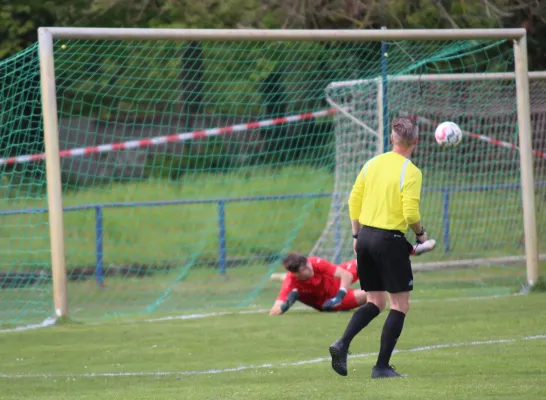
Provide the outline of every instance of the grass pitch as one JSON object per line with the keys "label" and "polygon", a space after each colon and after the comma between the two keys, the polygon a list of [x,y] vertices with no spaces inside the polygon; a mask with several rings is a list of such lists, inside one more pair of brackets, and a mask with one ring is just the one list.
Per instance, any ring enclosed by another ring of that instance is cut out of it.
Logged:
{"label": "grass pitch", "polygon": [[369,378],[379,346],[379,339],[386,312],[373,321],[352,343],[348,377],[340,377],[330,369],[328,347],[342,332],[352,312],[323,314],[307,309],[291,310],[282,317],[270,317],[261,309],[271,304],[265,301],[245,310],[181,318],[140,317],[136,320],[114,319],[101,323],[71,323],[38,330],[1,334],[0,360],[1,399],[317,399],[351,399],[355,398],[384,399],[542,399],[546,397],[544,378],[546,371],[546,313],[544,294],[452,298],[450,292],[437,288],[433,294],[424,295],[417,291],[395,354],[391,361],[401,373],[409,373],[409,379],[374,381]]}

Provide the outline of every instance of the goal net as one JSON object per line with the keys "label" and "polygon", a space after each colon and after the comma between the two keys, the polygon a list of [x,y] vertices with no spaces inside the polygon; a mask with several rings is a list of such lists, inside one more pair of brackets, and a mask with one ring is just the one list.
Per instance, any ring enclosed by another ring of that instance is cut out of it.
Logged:
{"label": "goal net", "polygon": [[[66,296],[72,318],[89,320],[114,315],[190,313],[244,306],[270,307],[280,287],[269,280],[272,273],[280,271],[280,258],[290,250],[326,257],[335,263],[352,257],[347,195],[364,161],[384,150],[383,130],[394,115],[418,114],[422,140],[414,162],[424,171],[423,215],[427,229],[439,242],[438,250],[415,261],[441,261],[523,255],[519,152],[468,137],[471,132],[517,145],[515,79],[462,80],[455,76],[439,82],[422,77],[432,74],[515,72],[512,40],[466,40],[462,30],[458,40],[406,40],[389,43],[386,92],[380,87],[383,57],[379,41],[338,39],[340,34],[360,35],[366,32],[328,34],[317,31],[300,33],[260,31],[196,31],[129,29],[52,29],[52,49],[35,45],[0,63],[1,92],[0,105],[3,234],[0,249],[0,325],[40,321],[54,314],[52,300],[64,297],[62,277],[66,275]],[[472,295],[499,288],[509,292],[526,280],[522,262],[515,270],[490,269],[482,276],[472,275]],[[441,152],[430,136],[435,122],[452,119],[468,133],[459,149]],[[48,204],[47,181],[55,178],[54,162],[46,163],[44,135],[59,141],[62,214],[56,202]],[[532,88],[534,149],[544,151],[544,91]],[[440,270],[420,287],[433,288],[440,284],[456,290],[454,277]],[[545,180],[543,159],[535,156],[537,197],[544,197],[538,182]],[[544,213],[537,212],[540,239],[544,239]],[[55,250],[51,239],[64,244],[64,255]],[[50,222],[61,214],[63,235],[57,225]],[[57,120],[44,110],[57,110]],[[542,81],[531,79],[533,85],[544,86]],[[387,124],[378,116],[386,113]]]}
{"label": "goal net", "polygon": [[[422,170],[424,175],[421,207],[425,224],[430,235],[438,240],[439,248],[415,265],[415,270],[454,267],[510,264],[524,261],[524,243],[518,143],[518,130],[515,97],[515,75],[511,73],[481,73],[426,74],[405,74],[357,80],[331,82],[324,91],[329,103],[338,111],[335,116],[336,152],[335,191],[338,195],[332,203],[326,228],[312,251],[327,258],[346,259],[353,254],[351,231],[347,229],[348,197],[356,176],[365,162],[374,156],[390,149],[390,120],[397,117],[411,117],[418,121],[420,132],[419,144],[412,159]],[[531,122],[534,134],[534,166],[539,237],[543,237],[545,222],[543,213],[546,190],[546,72],[530,73]],[[458,148],[440,149],[434,139],[435,126],[444,121],[455,121],[464,132],[463,142]],[[343,228],[339,230],[340,218]]]}

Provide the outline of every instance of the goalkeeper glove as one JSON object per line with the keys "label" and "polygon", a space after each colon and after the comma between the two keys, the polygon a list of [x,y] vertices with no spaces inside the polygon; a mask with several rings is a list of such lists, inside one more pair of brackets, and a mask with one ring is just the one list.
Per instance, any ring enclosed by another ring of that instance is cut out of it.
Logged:
{"label": "goalkeeper glove", "polygon": [[336,307],[341,304],[342,301],[346,294],[346,289],[342,288],[341,287],[335,297],[328,300],[324,303],[322,307],[323,311],[331,311]]}
{"label": "goalkeeper glove", "polygon": [[297,300],[299,298],[299,294],[297,290],[298,289],[293,289],[288,296],[286,301],[280,306],[282,313],[286,312]]}

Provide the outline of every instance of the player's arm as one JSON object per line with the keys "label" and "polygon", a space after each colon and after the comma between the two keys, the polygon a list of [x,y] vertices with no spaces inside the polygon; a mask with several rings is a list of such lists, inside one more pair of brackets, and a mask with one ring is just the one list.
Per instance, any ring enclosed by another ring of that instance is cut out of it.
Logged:
{"label": "player's arm", "polygon": [[349,214],[351,221],[353,238],[355,238],[354,242],[354,246],[356,246],[356,237],[359,233],[361,229],[361,225],[359,220],[361,212],[363,197],[365,185],[364,177],[364,173],[367,168],[367,163],[358,175],[352,188],[349,198],[348,202],[349,210]]}
{"label": "player's arm", "polygon": [[354,219],[351,219],[352,229],[352,234],[354,239],[356,240],[357,237],[362,227],[362,226],[358,219],[352,220]]}
{"label": "player's arm", "polygon": [[270,311],[269,315],[279,315],[283,314],[289,310],[299,298],[299,293],[297,289],[293,289],[287,296],[286,300],[276,300],[273,306]]}
{"label": "player's arm", "polygon": [[428,239],[421,220],[420,209],[420,202],[422,182],[422,172],[416,168],[406,172],[404,187],[402,193],[402,204],[404,217],[409,226],[415,233],[419,242],[423,242]]}
{"label": "player's arm", "polygon": [[269,315],[281,315],[282,313],[281,307],[284,302],[285,301],[280,300],[276,300],[269,313]]}
{"label": "player's arm", "polygon": [[341,291],[342,290],[346,292],[349,287],[351,286],[353,278],[353,275],[348,271],[342,268],[338,267],[337,266],[334,274],[334,278],[335,277],[340,279],[340,286],[339,290]]}
{"label": "player's arm", "polygon": [[342,302],[352,282],[353,277],[350,272],[340,267],[336,267],[333,276],[340,279],[340,286],[338,292],[335,297],[328,300],[323,304],[322,309],[325,311],[331,311]]}
{"label": "player's arm", "polygon": [[294,286],[292,280],[287,277],[284,281],[277,298],[275,302],[270,311],[269,315],[280,315],[286,312],[297,300],[299,296],[297,289],[296,290]]}
{"label": "player's arm", "polygon": [[364,176],[365,169],[368,169],[366,164],[358,175],[354,183],[348,199],[349,212],[350,218],[353,223],[353,234],[358,234],[359,230],[356,230],[355,227],[358,228],[360,224],[359,222],[365,185]]}

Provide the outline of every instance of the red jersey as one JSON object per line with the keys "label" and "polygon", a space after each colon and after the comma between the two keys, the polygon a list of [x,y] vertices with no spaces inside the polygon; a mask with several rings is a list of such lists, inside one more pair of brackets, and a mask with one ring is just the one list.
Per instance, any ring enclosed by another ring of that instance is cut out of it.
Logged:
{"label": "red jersey", "polygon": [[[321,309],[323,303],[337,294],[340,286],[340,279],[334,277],[337,266],[319,257],[309,257],[308,260],[312,267],[314,272],[313,276],[303,281],[298,279],[290,272],[288,272],[279,293],[277,300],[285,302],[289,294],[293,289],[297,289],[299,293],[299,301],[312,307]],[[356,260],[352,260],[341,264],[340,263],[339,267],[347,270],[353,274],[353,282],[358,281],[356,266]]]}

